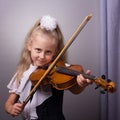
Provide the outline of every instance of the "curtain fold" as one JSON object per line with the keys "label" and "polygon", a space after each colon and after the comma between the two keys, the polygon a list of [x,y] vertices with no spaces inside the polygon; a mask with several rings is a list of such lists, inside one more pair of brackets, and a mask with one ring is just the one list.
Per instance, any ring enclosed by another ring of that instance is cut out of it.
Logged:
{"label": "curtain fold", "polygon": [[120,61],[120,0],[101,0],[101,8],[100,6],[101,10],[101,74],[104,74],[114,82],[117,86],[117,90],[115,93],[111,94],[107,93],[106,95],[101,95],[101,120],[120,120],[120,114],[119,116],[120,107],[120,103],[119,105],[120,99]]}

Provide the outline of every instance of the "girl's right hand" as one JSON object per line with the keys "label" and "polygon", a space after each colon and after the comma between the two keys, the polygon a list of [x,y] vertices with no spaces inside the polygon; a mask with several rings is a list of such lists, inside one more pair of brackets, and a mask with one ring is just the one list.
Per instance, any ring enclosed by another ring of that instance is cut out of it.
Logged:
{"label": "girl's right hand", "polygon": [[23,112],[24,106],[22,103],[15,103],[15,104],[11,106],[10,111],[9,111],[12,116],[19,116],[17,115],[21,114],[22,110]]}

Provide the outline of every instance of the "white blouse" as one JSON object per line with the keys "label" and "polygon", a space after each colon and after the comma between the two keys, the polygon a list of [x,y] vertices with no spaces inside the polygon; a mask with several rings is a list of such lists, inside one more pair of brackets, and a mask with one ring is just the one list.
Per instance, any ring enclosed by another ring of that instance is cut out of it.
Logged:
{"label": "white blouse", "polygon": [[[23,113],[22,113],[25,119],[25,120],[36,119],[37,119],[36,108],[36,106],[40,105],[42,103],[48,98],[52,95],[51,89],[50,85],[43,85],[45,86],[40,86],[36,92],[35,92],[33,96],[32,101],[29,101],[26,105],[24,109]],[[19,101],[22,102],[24,101],[29,94],[29,93],[31,89],[32,84],[30,80],[29,79],[30,74],[34,71],[35,71],[37,67],[32,65],[30,65],[29,69],[23,73],[23,75],[20,81],[20,83],[18,87],[16,86],[15,75],[13,77],[7,86],[9,90],[9,93],[15,93],[20,96]]]}

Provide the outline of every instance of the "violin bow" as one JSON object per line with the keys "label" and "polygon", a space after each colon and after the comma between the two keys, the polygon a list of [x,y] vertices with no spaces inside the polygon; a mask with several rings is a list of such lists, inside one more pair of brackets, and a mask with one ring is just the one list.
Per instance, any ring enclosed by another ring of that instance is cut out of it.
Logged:
{"label": "violin bow", "polygon": [[92,14],[91,14],[87,16],[86,16],[76,30],[71,37],[67,42],[63,48],[54,60],[50,65],[46,71],[43,75],[38,81],[30,92],[29,94],[23,102],[24,106],[26,105],[31,98],[38,88],[40,84],[44,79],[46,76],[47,78],[47,76],[50,72],[55,66],[61,57],[66,51],[70,45],[71,45],[74,40],[78,35],[87,23],[92,17]]}

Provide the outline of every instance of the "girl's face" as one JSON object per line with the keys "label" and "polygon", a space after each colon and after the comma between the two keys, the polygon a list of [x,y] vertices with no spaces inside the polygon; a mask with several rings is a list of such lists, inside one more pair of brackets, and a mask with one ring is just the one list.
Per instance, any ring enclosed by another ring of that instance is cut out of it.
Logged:
{"label": "girl's face", "polygon": [[56,52],[56,47],[57,45],[56,40],[44,34],[38,34],[40,35],[36,35],[28,46],[28,50],[30,51],[32,61],[34,66],[41,66],[41,67],[49,63],[50,63]]}

